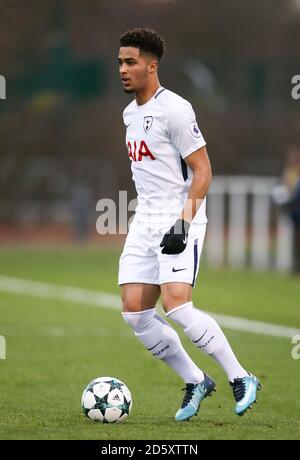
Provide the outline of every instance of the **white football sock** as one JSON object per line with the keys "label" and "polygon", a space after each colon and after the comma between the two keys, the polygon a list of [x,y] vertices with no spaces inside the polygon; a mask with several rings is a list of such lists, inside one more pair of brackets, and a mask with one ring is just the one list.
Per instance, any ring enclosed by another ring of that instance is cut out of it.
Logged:
{"label": "white football sock", "polygon": [[155,308],[139,312],[123,312],[122,314],[124,319],[133,329],[137,338],[141,341],[148,351],[154,356],[163,361],[179,374],[185,383],[198,383],[203,381],[204,377],[203,373],[191,359],[184,349],[176,332],[164,319],[157,314]]}
{"label": "white football sock", "polygon": [[167,316],[178,324],[183,327],[184,331],[196,346],[206,353],[213,357],[224,370],[230,382],[237,378],[243,377],[248,375],[247,371],[241,366],[233,352],[224,334],[215,320],[207,314],[194,307],[192,302],[189,302],[173,309],[167,313]]}

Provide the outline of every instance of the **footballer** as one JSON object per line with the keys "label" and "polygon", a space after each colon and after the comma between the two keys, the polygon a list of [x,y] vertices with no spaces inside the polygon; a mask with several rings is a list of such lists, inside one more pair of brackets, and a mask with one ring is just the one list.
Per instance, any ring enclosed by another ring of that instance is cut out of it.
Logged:
{"label": "footballer", "polygon": [[211,167],[205,141],[197,123],[192,105],[186,100],[161,85],[158,76],[158,67],[165,50],[165,42],[159,34],[149,28],[135,28],[124,33],[120,38],[120,46],[118,58],[119,72],[124,92],[135,96],[122,114],[126,130],[126,144],[137,195],[138,203],[120,259],[118,282],[121,288],[123,307],[123,318],[133,330],[136,337],[151,354],[174,370],[185,383],[185,393],[182,403],[175,416],[176,421],[188,420],[198,412],[202,400],[215,391],[215,382],[192,360],[184,349],[177,333],[171,325],[157,313],[155,306],[160,295],[167,318],[179,325],[197,348],[212,357],[223,369],[233,390],[236,415],[242,415],[256,400],[256,393],[261,386],[257,377],[247,371],[239,362],[220,327],[213,318],[193,305],[192,289],[196,282],[206,229],[206,195],[212,179]]}

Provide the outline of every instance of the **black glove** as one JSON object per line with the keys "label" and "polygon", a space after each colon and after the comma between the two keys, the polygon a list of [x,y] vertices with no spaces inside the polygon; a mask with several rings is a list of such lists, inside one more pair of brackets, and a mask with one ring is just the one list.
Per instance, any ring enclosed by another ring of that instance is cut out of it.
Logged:
{"label": "black glove", "polygon": [[164,236],[159,246],[164,248],[160,251],[164,254],[178,254],[183,252],[186,247],[187,243],[187,238],[190,225],[186,220],[178,219],[169,231]]}

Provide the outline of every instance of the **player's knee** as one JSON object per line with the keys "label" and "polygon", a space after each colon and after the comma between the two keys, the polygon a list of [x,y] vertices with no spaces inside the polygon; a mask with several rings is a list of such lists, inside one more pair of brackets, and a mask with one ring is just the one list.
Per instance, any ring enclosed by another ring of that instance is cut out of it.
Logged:
{"label": "player's knee", "polygon": [[126,294],[122,295],[122,302],[123,312],[138,312],[142,311],[142,306],[140,300],[134,296]]}
{"label": "player's knee", "polygon": [[165,311],[168,312],[172,310],[172,309],[182,305],[188,302],[190,300],[184,295],[176,294],[174,295],[168,295],[163,298],[163,306]]}
{"label": "player's knee", "polygon": [[173,283],[169,285],[166,285],[162,290],[162,300],[163,306],[166,312],[168,312],[174,308],[178,307],[190,301],[191,301],[191,286],[185,283]]}

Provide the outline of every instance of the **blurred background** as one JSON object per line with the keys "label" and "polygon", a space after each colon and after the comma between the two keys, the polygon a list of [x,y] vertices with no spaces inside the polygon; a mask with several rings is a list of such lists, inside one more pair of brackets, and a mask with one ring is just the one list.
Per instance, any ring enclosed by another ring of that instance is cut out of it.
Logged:
{"label": "blurred background", "polygon": [[122,112],[131,97],[122,92],[118,74],[117,57],[120,36],[126,29],[138,26],[149,26],[157,30],[167,41],[167,52],[160,65],[160,80],[162,85],[191,101],[208,146],[214,177],[208,200],[209,227],[204,259],[211,265],[249,266],[253,268],[298,271],[296,252],[300,253],[299,233],[300,221],[296,191],[300,173],[300,101],[292,97],[292,77],[300,74],[300,0],[254,0],[243,2],[236,0],[129,0],[125,1],[107,0],[1,0],[0,29],[0,74],[6,79],[6,99],[0,99],[0,245],[85,243],[121,245],[125,236],[110,237],[96,233],[96,202],[103,198],[111,198],[118,202],[119,190],[128,190],[128,200],[135,198],[135,193],[125,146]]}

